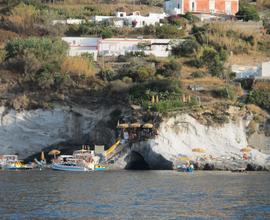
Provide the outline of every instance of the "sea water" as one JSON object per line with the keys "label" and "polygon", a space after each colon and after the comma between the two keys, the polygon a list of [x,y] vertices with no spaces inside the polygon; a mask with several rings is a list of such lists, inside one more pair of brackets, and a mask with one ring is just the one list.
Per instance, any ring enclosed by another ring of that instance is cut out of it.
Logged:
{"label": "sea water", "polygon": [[208,172],[180,173],[173,171],[111,171],[89,172],[66,172],[45,170],[41,171],[0,171],[0,219],[7,219],[270,219],[270,173],[266,172],[235,173],[227,172]]}

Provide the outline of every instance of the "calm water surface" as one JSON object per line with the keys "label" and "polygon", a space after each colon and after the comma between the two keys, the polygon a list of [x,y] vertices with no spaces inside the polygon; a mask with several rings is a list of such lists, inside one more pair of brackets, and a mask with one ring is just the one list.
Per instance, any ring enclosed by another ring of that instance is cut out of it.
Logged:
{"label": "calm water surface", "polygon": [[0,171],[0,219],[270,219],[270,173],[258,173],[238,174],[227,172],[196,172],[191,174],[168,171],[113,171],[82,173],[77,173],[50,171],[32,171],[14,172]]}

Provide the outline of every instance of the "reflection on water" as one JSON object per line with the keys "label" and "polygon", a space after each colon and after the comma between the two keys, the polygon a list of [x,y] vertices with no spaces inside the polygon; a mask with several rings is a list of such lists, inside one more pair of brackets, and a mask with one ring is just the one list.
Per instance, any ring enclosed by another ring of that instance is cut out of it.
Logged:
{"label": "reflection on water", "polygon": [[250,219],[270,219],[270,173],[262,173],[235,174],[228,172],[196,172],[191,174],[168,171],[115,171],[83,173],[77,173],[46,171],[6,172],[0,171],[0,209],[1,219],[40,219],[44,218],[77,219],[149,219],[150,215],[154,219],[179,219],[186,218],[199,219],[203,218]]}

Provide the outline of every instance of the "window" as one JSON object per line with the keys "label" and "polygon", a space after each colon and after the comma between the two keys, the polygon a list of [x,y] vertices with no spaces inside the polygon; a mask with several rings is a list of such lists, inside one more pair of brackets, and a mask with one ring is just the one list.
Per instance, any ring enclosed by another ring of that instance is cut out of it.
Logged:
{"label": "window", "polygon": [[225,13],[229,15],[230,15],[232,10],[231,11],[232,6],[231,8],[231,2],[226,1],[225,4]]}
{"label": "window", "polygon": [[195,4],[196,3],[192,2],[192,11],[195,11]]}
{"label": "window", "polygon": [[177,8],[180,9],[180,5],[179,2]]}
{"label": "window", "polygon": [[215,13],[215,0],[209,0],[209,10],[211,13]]}

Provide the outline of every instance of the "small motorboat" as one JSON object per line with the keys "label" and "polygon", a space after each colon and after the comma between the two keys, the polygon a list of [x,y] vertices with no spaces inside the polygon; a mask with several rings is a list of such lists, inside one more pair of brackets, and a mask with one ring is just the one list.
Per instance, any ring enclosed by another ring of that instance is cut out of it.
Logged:
{"label": "small motorboat", "polygon": [[17,162],[6,164],[6,165],[2,167],[2,169],[7,170],[26,170],[33,169],[33,166],[29,164],[25,164],[20,161],[15,161]]}
{"label": "small motorboat", "polygon": [[62,171],[82,171],[80,172],[85,171],[91,171],[91,169],[89,169],[83,166],[78,165],[75,163],[69,162],[65,162],[63,163],[53,163],[51,167],[53,170]]}
{"label": "small motorboat", "polygon": [[106,167],[98,164],[99,165],[95,165],[94,170],[97,171],[102,171],[106,170]]}
{"label": "small motorboat", "polygon": [[193,172],[194,171],[194,167],[192,164],[188,166],[184,165],[178,165],[176,168],[178,172]]}

